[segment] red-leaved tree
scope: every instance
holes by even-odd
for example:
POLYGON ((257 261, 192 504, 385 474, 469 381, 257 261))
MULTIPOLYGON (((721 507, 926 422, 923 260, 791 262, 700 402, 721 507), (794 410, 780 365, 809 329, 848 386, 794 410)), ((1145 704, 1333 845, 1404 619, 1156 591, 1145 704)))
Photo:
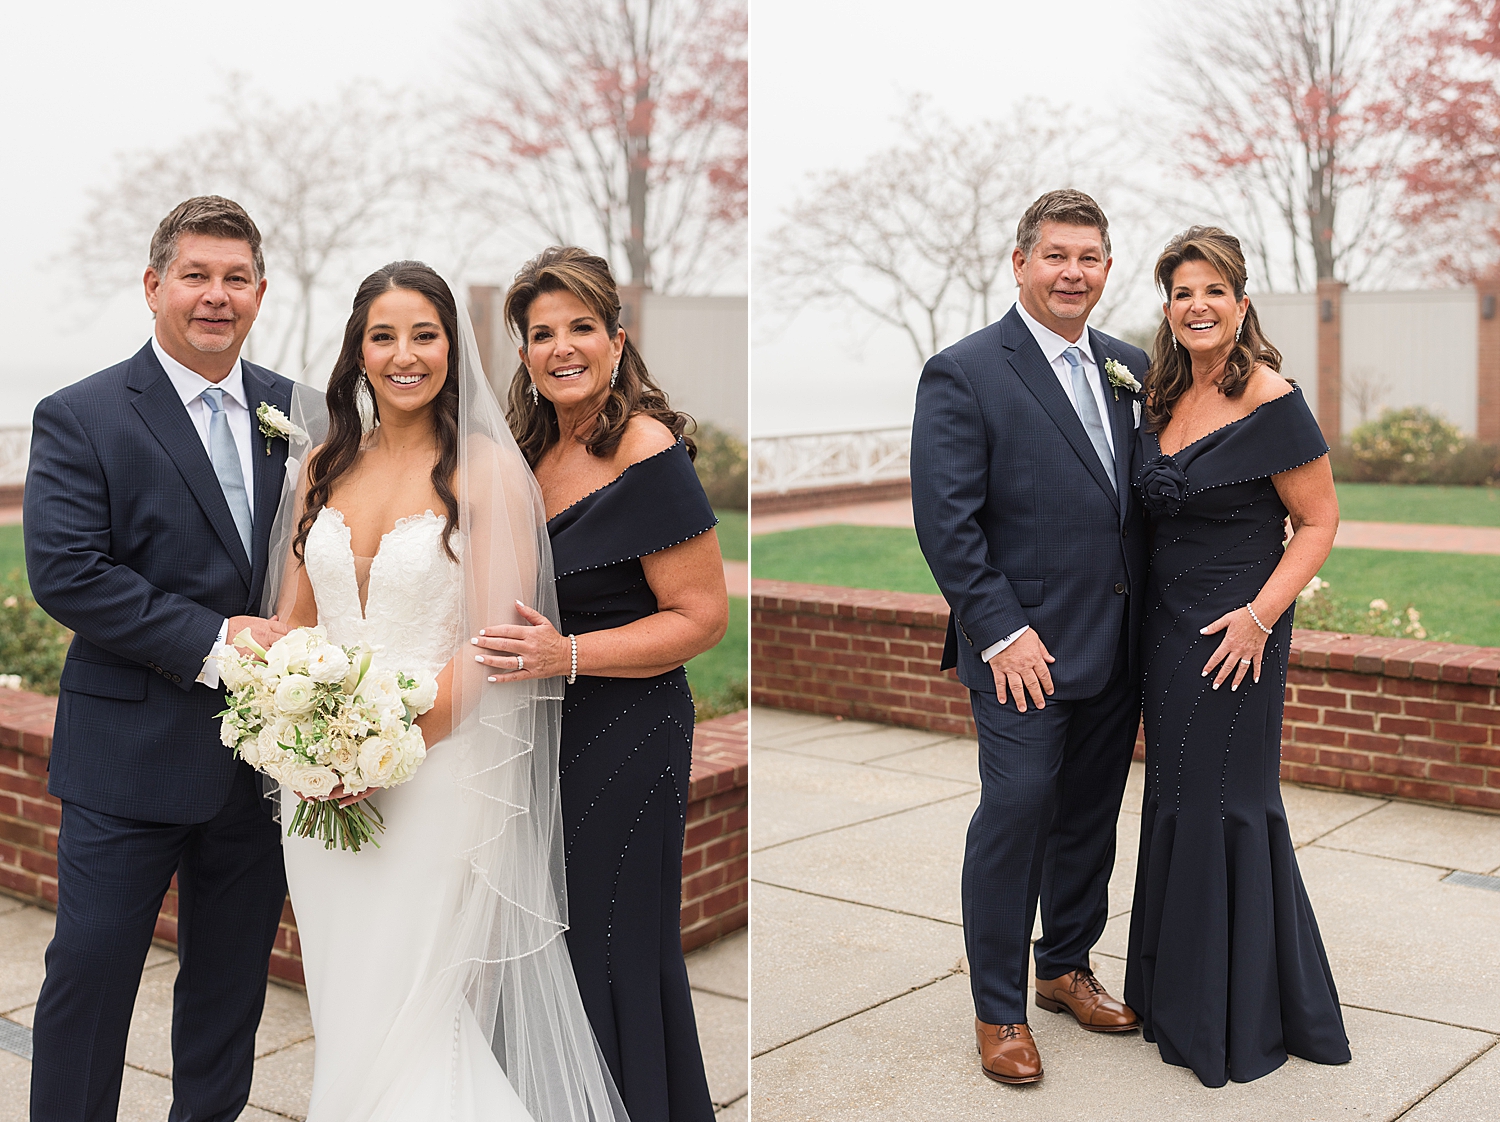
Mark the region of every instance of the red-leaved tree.
POLYGON ((1407 138, 1388 121, 1405 41, 1382 0, 1224 0, 1218 5, 1176 12, 1162 91, 1183 118, 1179 143, 1186 171, 1208 188, 1232 230, 1240 236, 1262 283, 1301 290, 1318 280, 1369 281, 1387 269, 1398 253, 1402 226, 1393 218, 1407 138))
POLYGON ((496 174, 489 177, 495 204, 522 212, 551 240, 587 244, 627 265, 629 281, 676 292, 710 283, 743 257, 747 194, 747 18, 744 0, 557 0, 541 16, 533 5, 506 0, 488 7, 473 29, 477 48, 471 73, 480 99, 469 121, 477 152, 496 174))
POLYGON ((1413 6, 1407 13, 1416 59, 1404 85, 1405 103, 1392 107, 1424 145, 1405 173, 1406 193, 1400 215, 1420 236, 1420 244, 1437 249, 1430 260, 1436 274, 1467 283, 1500 270, 1500 0, 1452 0, 1436 10, 1429 4, 1413 6))

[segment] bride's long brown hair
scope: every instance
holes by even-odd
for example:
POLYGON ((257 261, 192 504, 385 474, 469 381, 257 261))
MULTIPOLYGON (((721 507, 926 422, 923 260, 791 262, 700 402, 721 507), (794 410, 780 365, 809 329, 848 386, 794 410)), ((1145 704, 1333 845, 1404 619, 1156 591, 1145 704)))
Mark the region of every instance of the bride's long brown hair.
MULTIPOLYGON (((1236 302, 1245 298, 1248 268, 1238 239, 1216 226, 1194 226, 1172 238, 1163 250, 1155 266, 1154 277, 1166 303, 1171 301, 1172 280, 1178 268, 1187 261, 1201 261, 1211 266, 1232 289, 1236 302)), ((1192 386, 1192 359, 1186 348, 1175 345, 1170 320, 1164 315, 1155 339, 1153 356, 1143 384, 1146 401, 1146 419, 1151 431, 1160 433, 1170 420, 1174 404, 1192 386)), ((1253 302, 1248 306, 1239 340, 1230 352, 1218 390, 1231 399, 1242 394, 1257 364, 1280 372, 1282 356, 1264 335, 1253 302)))
MULTIPOLYGON (((358 456, 364 435, 357 401, 362 378, 362 345, 372 303, 384 292, 397 289, 411 291, 425 297, 435 308, 449 344, 446 380, 432 404, 432 417, 439 453, 431 473, 432 486, 448 512, 443 539, 444 550, 451 560, 458 561, 450 540, 458 521, 458 504, 453 485, 458 459, 459 340, 456 303, 447 284, 432 267, 418 261, 396 261, 377 270, 362 281, 355 295, 341 350, 328 383, 326 396, 329 419, 328 437, 308 463, 308 486, 304 507, 292 545, 294 555, 302 561, 305 542, 314 520, 326 504, 335 483, 351 470, 358 456)), ((371 392, 377 424, 379 419, 378 403, 371 392)))

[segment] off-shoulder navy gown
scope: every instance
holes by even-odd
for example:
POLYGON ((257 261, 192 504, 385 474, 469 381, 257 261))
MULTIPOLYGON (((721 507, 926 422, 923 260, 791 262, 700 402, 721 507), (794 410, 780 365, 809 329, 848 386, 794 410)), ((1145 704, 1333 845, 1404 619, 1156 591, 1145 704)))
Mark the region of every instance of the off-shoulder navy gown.
MULTIPOLYGON (((680 940, 681 868, 695 710, 684 670, 680 667, 659 676, 640 679, 580 676, 564 693, 560 769, 570 927, 566 938, 586 1013, 633 1122, 711 1122, 713 1117, 680 940)), ((620 476, 549 520, 563 633, 581 634, 625 625, 658 610, 639 559, 702 534, 717 523, 682 440, 673 447, 627 468, 620 476)))
POLYGON ((1168 456, 1144 426, 1136 482, 1147 508, 1153 542, 1143 635, 1146 777, 1138 867, 1131 919, 1125 997, 1166 1062, 1191 1068, 1208 1087, 1254 1080, 1280 1067, 1290 1053, 1325 1065, 1348 1062, 1350 1056, 1335 985, 1294 853, 1279 787, 1280 743, 1292 609, 1274 623, 1264 650, 1260 683, 1214 689, 1201 672, 1223 635, 1202 636, 1199 629, 1255 598, 1282 556, 1285 509, 1269 477, 1320 458, 1328 449, 1299 388, 1168 456))

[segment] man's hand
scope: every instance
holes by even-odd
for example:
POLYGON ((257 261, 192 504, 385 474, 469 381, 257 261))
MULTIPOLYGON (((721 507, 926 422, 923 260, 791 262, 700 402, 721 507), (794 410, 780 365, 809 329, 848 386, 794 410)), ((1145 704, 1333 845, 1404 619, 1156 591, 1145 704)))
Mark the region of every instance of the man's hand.
POLYGON ((999 702, 1005 704, 1009 693, 1014 696, 1018 712, 1027 711, 1026 696, 1028 692, 1039 710, 1045 707, 1044 695, 1050 695, 1055 691, 1047 665, 1055 661, 1034 630, 1029 629, 1007 647, 988 661, 993 674, 999 702))
MULTIPOLYGON (((252 637, 262 648, 268 648, 278 639, 288 633, 289 628, 279 621, 278 617, 274 616, 269 619, 247 616, 236 616, 229 619, 227 641, 233 645, 237 636, 248 627, 252 637)), ((252 655, 252 651, 236 645, 243 655, 252 655)))

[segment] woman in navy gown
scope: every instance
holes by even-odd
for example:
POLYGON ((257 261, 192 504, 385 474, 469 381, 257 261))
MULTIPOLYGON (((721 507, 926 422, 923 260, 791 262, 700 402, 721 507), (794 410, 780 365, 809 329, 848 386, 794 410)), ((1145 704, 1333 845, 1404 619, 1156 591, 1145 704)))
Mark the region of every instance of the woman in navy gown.
POLYGON ((565 679, 560 769, 569 915, 568 946, 586 1013, 633 1122, 710 1122, 713 1117, 680 941, 681 866, 695 712, 683 663, 719 642, 728 626, 728 602, 713 513, 693 468, 694 445, 682 434, 689 418, 673 411, 620 326, 620 297, 606 261, 574 247, 553 247, 523 266, 507 295, 505 317, 522 343, 508 402, 510 424, 544 494, 556 573, 561 632, 535 611, 521 609, 532 626, 489 628, 480 640, 497 679, 559 676, 565 679))
POLYGON ((1290 1053, 1326 1065, 1351 1059, 1335 986, 1295 856, 1278 785, 1282 715, 1295 597, 1326 560, 1338 523, 1338 507, 1325 442, 1300 390, 1279 375, 1280 355, 1263 335, 1245 291, 1246 267, 1237 239, 1216 228, 1193 227, 1167 244, 1154 273, 1167 301, 1149 374, 1136 482, 1148 511, 1152 552, 1143 634, 1146 786, 1124 996, 1166 1062, 1191 1068, 1206 1086, 1254 1080, 1281 1066, 1290 1053), (1295 534, 1284 546, 1284 522, 1289 513, 1295 534))

